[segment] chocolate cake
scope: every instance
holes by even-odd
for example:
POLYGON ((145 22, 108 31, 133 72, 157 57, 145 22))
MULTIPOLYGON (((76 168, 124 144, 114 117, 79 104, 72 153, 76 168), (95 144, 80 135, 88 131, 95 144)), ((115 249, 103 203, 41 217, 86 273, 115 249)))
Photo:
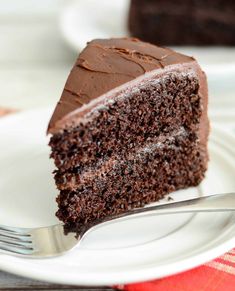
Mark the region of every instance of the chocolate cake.
POLYGON ((129 28, 132 35, 153 43, 167 45, 235 45, 235 1, 231 0, 227 1, 219 0, 182 0, 178 1, 168 0, 131 0, 131 4, 129 14, 129 28))
POLYGON ((206 77, 194 58, 177 53, 167 48, 162 48, 131 38, 121 39, 100 39, 91 41, 79 56, 68 78, 60 100, 56 107, 47 130, 52 135, 50 140, 51 154, 57 168, 54 173, 56 185, 60 191, 57 201, 59 209, 57 215, 65 224, 68 230, 77 230, 82 226, 113 214, 119 214, 136 207, 141 207, 148 203, 159 200, 171 191, 198 185, 203 178, 207 167, 208 156, 207 151, 208 126, 207 109, 207 86, 206 77))

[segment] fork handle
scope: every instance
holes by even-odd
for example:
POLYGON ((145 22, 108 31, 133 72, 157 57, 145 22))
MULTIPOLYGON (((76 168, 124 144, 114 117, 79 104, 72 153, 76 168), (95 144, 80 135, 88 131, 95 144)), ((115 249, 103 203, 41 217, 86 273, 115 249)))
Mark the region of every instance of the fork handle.
POLYGON ((227 193, 225 194, 219 194, 203 197, 196 198, 182 201, 165 204, 142 208, 131 210, 122 214, 113 216, 107 218, 104 222, 119 218, 123 218, 128 216, 137 215, 137 216, 142 215, 149 215, 150 212, 155 212, 153 213, 157 215, 170 214, 182 213, 205 212, 216 212, 235 211, 235 193, 227 193))

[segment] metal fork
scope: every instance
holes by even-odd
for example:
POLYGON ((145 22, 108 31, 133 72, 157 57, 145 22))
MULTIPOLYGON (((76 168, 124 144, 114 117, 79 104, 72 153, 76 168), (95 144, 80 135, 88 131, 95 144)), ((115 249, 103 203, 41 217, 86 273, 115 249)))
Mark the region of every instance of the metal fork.
POLYGON ((103 220, 84 227, 82 231, 78 234, 72 233, 65 234, 63 225, 61 224, 46 227, 36 228, 20 228, 4 226, 0 226, 0 251, 3 253, 25 257, 40 258, 60 255, 72 249, 81 241, 85 234, 87 234, 92 230, 105 224, 110 223, 114 220, 121 219, 119 220, 127 219, 130 217, 137 217, 149 215, 157 215, 183 213, 204 212, 212 212, 235 211, 235 193, 229 193, 227 194, 219 194, 211 196, 203 197, 166 204, 153 206, 131 210, 122 214, 108 217, 103 220))

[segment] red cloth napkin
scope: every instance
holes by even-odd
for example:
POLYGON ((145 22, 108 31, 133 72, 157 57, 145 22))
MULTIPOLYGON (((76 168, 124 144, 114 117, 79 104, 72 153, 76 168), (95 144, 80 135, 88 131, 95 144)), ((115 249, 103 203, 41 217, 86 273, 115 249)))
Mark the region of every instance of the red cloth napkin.
POLYGON ((127 285, 120 285, 116 287, 121 290, 132 291, 235 291, 235 249, 234 249, 222 256, 204 265, 188 271, 175 275, 161 279, 156 280, 148 282, 131 284, 127 285))
POLYGON ((1 108, 0 106, 0 117, 8 114, 17 111, 15 110, 14 110, 6 108, 1 108))

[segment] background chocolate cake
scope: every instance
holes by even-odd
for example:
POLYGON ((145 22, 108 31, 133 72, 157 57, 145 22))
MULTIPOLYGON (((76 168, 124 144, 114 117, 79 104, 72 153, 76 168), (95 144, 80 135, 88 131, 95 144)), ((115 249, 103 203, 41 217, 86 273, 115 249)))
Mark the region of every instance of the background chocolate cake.
POLYGON ((131 0, 131 3, 129 15, 129 28, 132 35, 153 43, 165 45, 235 45, 235 1, 211 0, 207 0, 203 1, 199 0, 181 0, 177 1, 171 0, 131 0))
POLYGON ((175 52, 166 48, 162 48, 134 39, 109 39, 105 40, 95 40, 89 43, 79 56, 69 76, 60 100, 51 119, 48 130, 52 135, 50 142, 52 151, 51 156, 56 164, 55 180, 60 193, 57 199, 59 208, 57 215, 71 231, 85 224, 112 214, 121 213, 135 207, 141 207, 148 203, 159 200, 171 191, 197 185, 201 182, 207 167, 208 156, 207 151, 208 124, 207 111, 207 84, 205 75, 193 58, 175 52))

